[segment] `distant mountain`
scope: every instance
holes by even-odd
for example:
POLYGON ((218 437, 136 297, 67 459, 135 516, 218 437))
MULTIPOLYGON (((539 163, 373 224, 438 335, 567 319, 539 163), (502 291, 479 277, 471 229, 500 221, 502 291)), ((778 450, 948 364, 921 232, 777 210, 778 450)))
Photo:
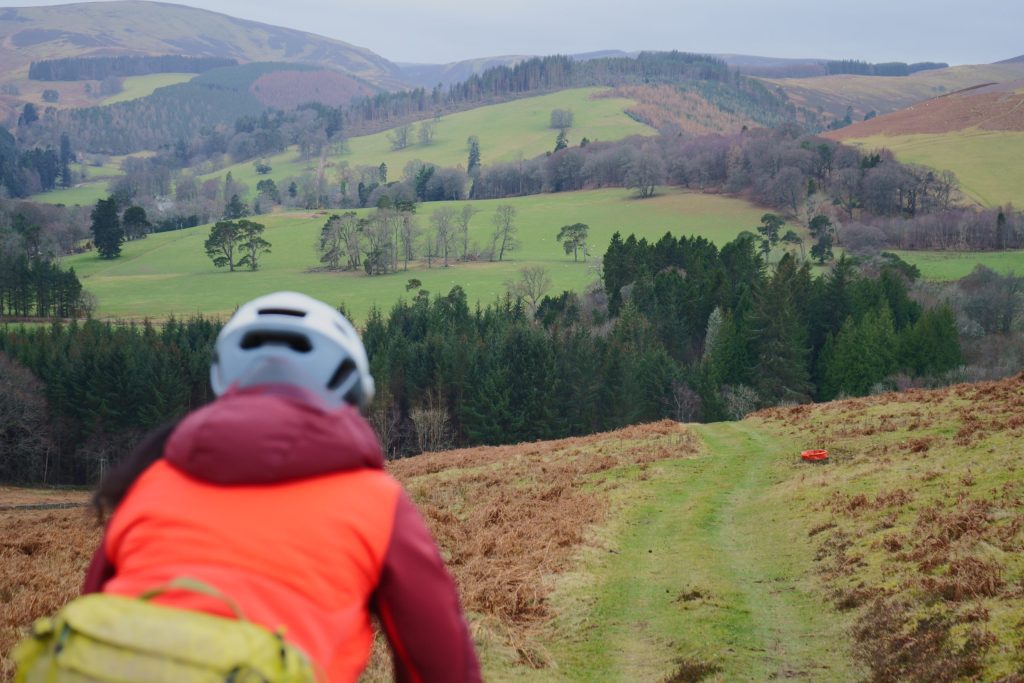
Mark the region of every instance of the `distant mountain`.
POLYGON ((404 86, 400 70, 396 65, 367 49, 313 34, 235 18, 222 14, 179 5, 141 0, 118 0, 110 2, 90 2, 55 6, 0 8, 0 83, 26 79, 30 62, 65 57, 122 55, 160 55, 179 54, 228 58, 243 62, 292 62, 316 65, 344 71, 374 84, 392 89, 404 86))
POLYGON ((1024 63, 1024 54, 1016 57, 996 62, 996 64, 1022 63, 1024 63))

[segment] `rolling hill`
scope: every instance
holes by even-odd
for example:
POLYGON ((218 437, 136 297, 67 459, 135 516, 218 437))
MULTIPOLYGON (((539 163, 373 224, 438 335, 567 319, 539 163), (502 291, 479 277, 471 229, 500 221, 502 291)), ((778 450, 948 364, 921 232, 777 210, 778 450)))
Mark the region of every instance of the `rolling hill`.
POLYGON ((31 61, 75 56, 152 55, 180 54, 228 58, 241 62, 284 61, 317 65, 349 73, 380 86, 394 88, 404 85, 399 68, 387 60, 364 48, 313 34, 235 18, 222 14, 174 4, 136 0, 117 0, 113 2, 91 2, 55 6, 0 8, 0 82, 25 80, 31 61))
MULTIPOLYGON (((209 225, 158 234, 124 244, 122 257, 111 261, 100 260, 94 252, 64 258, 63 264, 74 268, 85 288, 99 298, 97 315, 105 318, 156 319, 200 313, 227 316, 238 304, 268 291, 295 289, 332 302, 342 302, 357 321, 364 321, 372 305, 387 309, 401 297, 410 297, 405 285, 410 278, 420 279, 422 287, 435 294, 446 294, 455 284, 462 286, 471 302, 491 303, 506 292, 506 282, 515 281, 524 266, 541 266, 548 270, 553 295, 568 289, 581 291, 598 277, 585 261, 575 262, 554 239, 561 226, 581 222, 590 225, 589 244, 594 255, 602 255, 615 231, 656 239, 667 233, 701 235, 721 245, 756 225, 764 210, 742 200, 670 190, 643 201, 635 200, 627 190, 613 189, 472 202, 479 211, 470 224, 470 243, 486 244, 492 228, 492 218, 499 204, 514 205, 522 248, 503 262, 472 261, 445 268, 417 260, 395 274, 370 277, 361 272, 322 272, 314 246, 330 212, 324 211, 266 215, 254 218, 267 227, 264 236, 274 247, 262 258, 260 271, 228 273, 215 268, 202 247, 210 231, 209 225)), ((463 202, 421 204, 418 219, 425 228, 434 209, 448 205, 460 210, 463 202)))
POLYGON ((889 113, 936 96, 988 83, 1009 81, 1024 78, 1024 63, 1007 63, 1009 64, 960 66, 918 72, 905 77, 838 75, 809 78, 780 78, 764 80, 783 89, 796 104, 813 109, 820 108, 840 118, 846 115, 847 107, 852 107, 855 120, 859 120, 872 111, 881 114, 889 113))
MULTIPOLYGON (((1024 486, 1020 481, 1024 375, 1003 381, 768 410, 738 422, 692 426, 665 421, 581 438, 426 454, 388 464, 419 506, 456 579, 488 680, 597 680, 700 681, 766 680, 891 681, 1017 680, 1024 669, 1020 617, 1024 608, 1024 486), (802 463, 799 452, 809 447, 826 447, 831 455, 825 464, 802 463)), ((0 609, 0 655, 5 655, 21 629, 73 596, 100 531, 82 510, 18 508, 14 505, 82 504, 84 494, 2 489, 0 504, 0 589, 8 598, 0 609)), ((379 643, 365 681, 389 681, 387 657, 379 643)), ((11 673, 5 659, 0 675, 11 673)))
POLYGON ((1001 83, 991 83, 927 100, 898 111, 827 133, 826 137, 870 149, 888 148, 902 161, 956 172, 966 198, 986 206, 998 206, 1011 202, 1019 206, 1024 200, 1024 168, 1020 163, 1024 150, 1024 80, 1017 79, 1001 83))

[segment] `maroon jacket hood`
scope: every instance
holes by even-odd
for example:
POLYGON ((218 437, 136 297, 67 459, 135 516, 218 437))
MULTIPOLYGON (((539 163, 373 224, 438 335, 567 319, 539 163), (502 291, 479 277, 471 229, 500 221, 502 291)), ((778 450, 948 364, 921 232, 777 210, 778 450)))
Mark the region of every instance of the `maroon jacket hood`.
POLYGON ((164 456, 170 463, 194 477, 217 484, 266 484, 361 468, 383 468, 383 457, 375 434, 356 408, 348 406, 327 411, 313 394, 290 385, 265 385, 241 389, 233 388, 214 402, 188 415, 176 428, 165 446, 164 456))

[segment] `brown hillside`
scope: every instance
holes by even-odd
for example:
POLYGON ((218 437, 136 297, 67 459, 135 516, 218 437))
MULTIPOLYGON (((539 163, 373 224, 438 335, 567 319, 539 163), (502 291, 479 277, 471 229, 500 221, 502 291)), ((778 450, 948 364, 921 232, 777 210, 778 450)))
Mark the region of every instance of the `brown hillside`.
MULTIPOLYGON (((457 582, 465 610, 480 617, 473 626, 499 634, 524 662, 540 666, 544 656, 523 645, 527 631, 548 616, 546 601, 552 575, 566 568, 584 540, 587 526, 606 518, 615 483, 603 475, 616 468, 629 468, 643 479, 650 464, 663 459, 697 455, 699 442, 688 429, 670 420, 599 435, 503 447, 488 447, 429 454, 390 463, 389 470, 405 485, 430 527, 457 582)), ((58 510, 2 509, 16 505, 61 502, 82 503, 88 495, 82 492, 50 493, 0 487, 0 635, 0 681, 9 680, 13 672, 7 655, 24 627, 38 617, 52 612, 77 594, 88 560, 101 535, 94 519, 82 509, 58 510)))
POLYGON ((748 117, 725 111, 694 92, 680 92, 677 88, 669 86, 647 86, 632 85, 619 87, 598 96, 631 99, 638 103, 627 109, 626 113, 635 119, 656 129, 661 129, 667 125, 676 125, 684 132, 696 135, 739 132, 744 126, 752 127, 760 125, 748 117))
POLYGON ((876 135, 898 135, 951 132, 973 128, 997 131, 1024 131, 1024 79, 1008 83, 988 84, 931 99, 898 111, 828 133, 824 136, 836 140, 868 137, 876 135))
POLYGON ((398 67, 370 50, 314 34, 278 27, 176 4, 138 0, 118 0, 110 2, 83 2, 53 6, 0 8, 0 82, 17 81, 26 78, 30 62, 37 60, 81 56, 182 54, 231 58, 240 62, 281 61, 314 64, 341 70, 385 87, 400 87, 402 83, 398 67))
POLYGON ((299 71, 279 71, 262 75, 250 88, 253 95, 264 105, 282 109, 289 109, 301 104, 314 101, 336 107, 345 105, 355 98, 376 94, 380 90, 340 72, 327 70, 309 72, 299 71))

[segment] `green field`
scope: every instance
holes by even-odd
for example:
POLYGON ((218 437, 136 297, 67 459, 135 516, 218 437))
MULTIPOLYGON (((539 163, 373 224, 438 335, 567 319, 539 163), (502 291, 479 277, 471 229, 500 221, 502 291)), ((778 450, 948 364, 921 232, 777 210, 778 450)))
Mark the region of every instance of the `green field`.
POLYGON ((123 81, 123 89, 121 93, 104 99, 101 104, 106 105, 147 97, 159 88, 187 82, 194 78, 197 74, 189 73, 160 73, 151 75, 127 77, 123 81))
MULTIPOLYGON (((634 102, 625 99, 591 98, 602 88, 586 88, 561 91, 553 94, 522 99, 441 117, 432 144, 425 146, 419 144, 414 131, 410 146, 400 151, 392 151, 386 132, 348 139, 348 151, 339 157, 329 157, 327 162, 333 166, 346 163, 350 166, 387 164, 390 180, 400 179, 403 168, 409 161, 417 159, 443 166, 467 165, 467 137, 474 134, 479 138, 483 165, 522 158, 532 158, 554 148, 557 131, 549 128, 552 109, 571 109, 574 113, 574 125, 568 132, 570 145, 577 145, 583 137, 593 140, 616 140, 632 135, 655 135, 654 130, 629 118, 624 110, 634 102)), ((319 158, 307 162, 300 159, 295 147, 266 160, 274 169, 268 176, 279 183, 289 176, 298 176, 319 165, 319 158)), ((224 176, 230 170, 235 181, 245 182, 253 192, 259 179, 252 162, 244 162, 201 177, 205 179, 224 176)))
POLYGON ((938 134, 923 134, 899 136, 874 136, 866 138, 845 140, 844 143, 871 149, 887 148, 893 152, 900 161, 925 165, 936 169, 953 171, 957 176, 966 197, 984 206, 998 206, 1012 203, 1019 207, 1024 204, 1024 132, 969 130, 938 134))
MULTIPOLYGON (((261 271, 229 273, 214 267, 202 248, 210 226, 152 235, 144 240, 126 243, 121 258, 105 262, 92 253, 65 258, 64 265, 74 267, 87 290, 99 297, 98 314, 103 317, 155 318, 196 313, 228 315, 236 306, 260 294, 283 289, 298 289, 333 303, 343 302, 358 321, 375 305, 387 307, 405 295, 406 281, 415 276, 432 294, 446 293, 455 283, 465 288, 471 301, 490 302, 505 292, 505 282, 516 278, 521 267, 538 264, 548 269, 553 283, 552 293, 581 289, 598 277, 587 262, 573 263, 554 238, 561 226, 581 221, 589 225, 592 255, 602 256, 615 230, 656 239, 665 233, 702 235, 721 245, 757 225, 765 210, 741 200, 669 190, 649 200, 636 200, 626 190, 614 189, 473 202, 480 211, 470 225, 471 242, 485 243, 492 228, 491 219, 497 204, 515 205, 522 248, 503 263, 479 262, 427 269, 425 263, 410 264, 410 271, 372 278, 362 273, 307 272, 319 263, 313 246, 329 212, 266 215, 256 219, 267 226, 265 236, 274 248, 263 257, 261 271)), ((418 214, 421 226, 426 225, 437 204, 421 205, 418 214)))
MULTIPOLYGON (((72 170, 77 173, 83 170, 87 179, 70 188, 54 190, 30 196, 29 200, 41 203, 54 204, 90 206, 95 204, 97 200, 106 198, 109 193, 108 188, 111 179, 122 175, 121 162, 127 157, 123 156, 113 156, 107 158, 104 164, 98 166, 86 165, 73 165, 72 170)), ((149 153, 143 152, 139 156, 149 153)))
POLYGON ((918 267, 924 279, 936 281, 948 281, 957 280, 969 274, 979 263, 1001 274, 1013 273, 1024 274, 1024 251, 982 252, 914 251, 893 250, 902 259, 918 267))
MULTIPOLYGON (((634 102, 625 99, 591 98, 600 88, 571 90, 484 107, 443 117, 438 122, 433 143, 428 146, 419 145, 414 132, 412 145, 403 151, 392 151, 385 132, 348 140, 346 154, 327 158, 328 167, 388 164, 390 180, 399 179, 406 162, 418 159, 444 166, 465 165, 467 154, 466 138, 476 134, 480 140, 483 164, 533 157, 553 148, 557 132, 549 127, 551 109, 572 109, 575 116, 574 126, 568 132, 570 144, 577 144, 584 136, 592 140, 614 140, 633 135, 654 135, 654 130, 629 118, 623 110, 634 102)), ((293 147, 266 160, 274 170, 267 176, 258 176, 252 161, 244 162, 201 176, 200 180, 225 176, 230 171, 235 181, 245 183, 252 194, 258 181, 265 177, 280 183, 289 177, 297 177, 319 165, 319 158, 308 161, 300 159, 297 148, 293 147)), ((107 196, 107 181, 83 183, 74 188, 33 195, 32 200, 51 204, 90 205, 107 196)), ((162 74, 158 76, 192 76, 188 74, 162 74)))

